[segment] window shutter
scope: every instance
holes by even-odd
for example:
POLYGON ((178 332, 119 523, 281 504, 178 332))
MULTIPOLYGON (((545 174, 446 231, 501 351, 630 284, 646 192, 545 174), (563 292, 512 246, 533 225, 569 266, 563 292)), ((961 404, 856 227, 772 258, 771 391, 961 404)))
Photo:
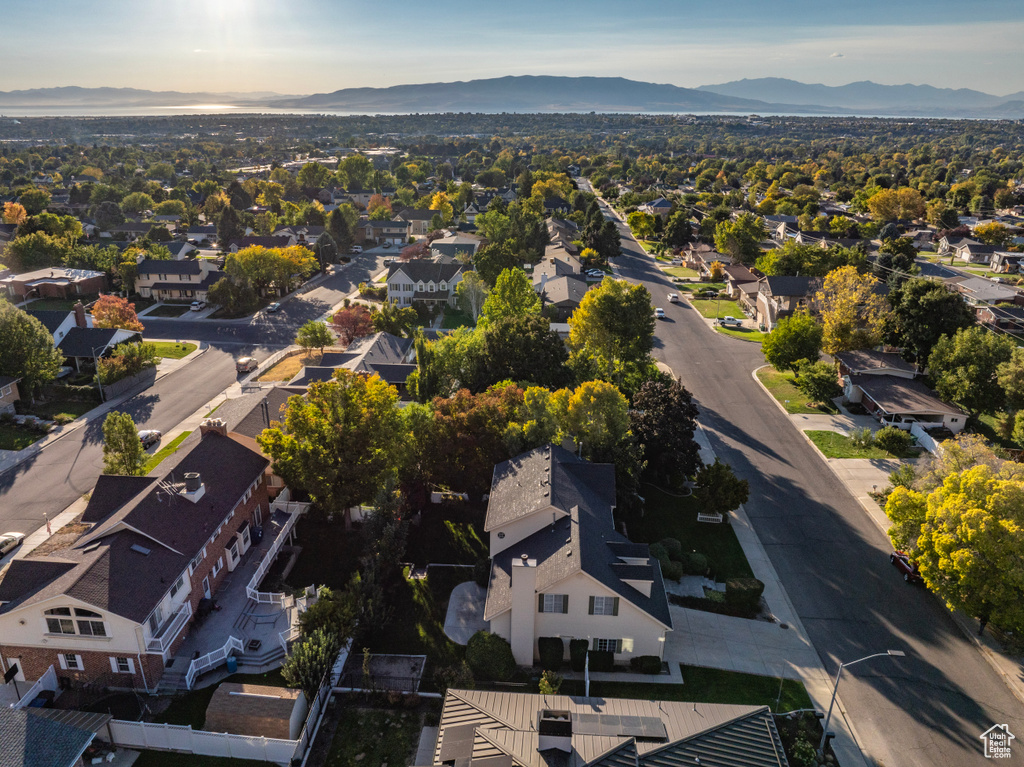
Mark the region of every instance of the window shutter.
POLYGON ((135 673, 134 664, 133 659, 129 658, 126 658, 128 665, 128 673, 133 674, 135 673))
POLYGON ((622 639, 618 639, 616 640, 615 641, 615 652, 617 653, 621 653, 622 651, 622 647, 623 641, 622 639))
POLYGON ((613 602, 611 615, 617 616, 619 611, 619 597, 614 597, 613 602))
POLYGON ((543 613, 544 611, 544 594, 538 594, 538 612, 543 613))
POLYGON ((568 595, 562 595, 561 606, 561 614, 567 614, 568 610, 568 595))
POLYGON ((63 670, 67 670, 66 658, 64 653, 58 653, 58 657, 60 668, 63 670))
POLYGON ((111 667, 112 672, 117 673, 118 669, 117 658, 112 655, 109 659, 111 667))
POLYGON ((589 614, 594 616, 595 612, 595 597, 590 595, 589 600, 589 614))
POLYGON ((76 660, 76 664, 77 670, 84 670, 84 666, 83 659, 81 655, 75 655, 76 660))

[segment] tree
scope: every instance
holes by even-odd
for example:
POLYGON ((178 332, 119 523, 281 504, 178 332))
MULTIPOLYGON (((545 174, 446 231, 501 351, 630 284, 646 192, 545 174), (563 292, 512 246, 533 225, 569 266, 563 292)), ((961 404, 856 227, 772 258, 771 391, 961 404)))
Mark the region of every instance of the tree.
POLYGON ((4 260, 15 272, 31 271, 61 264, 69 250, 62 240, 41 231, 37 231, 23 236, 19 236, 9 243, 4 251, 4 260))
POLYGON ((1024 629, 1024 602, 1021 598, 1024 578, 1020 563, 1024 560, 1024 536, 1019 535, 1024 521, 1024 468, 1007 461, 998 472, 985 464, 947 475, 941 485, 927 494, 903 487, 894 488, 886 503, 886 514, 894 523, 888 532, 895 546, 909 551, 916 561, 925 584, 939 595, 949 606, 980 618, 983 626, 990 620, 1004 629, 1016 633, 1024 629))
POLYGON ((373 330, 377 332, 386 332, 398 336, 410 336, 413 329, 418 324, 418 314, 412 306, 402 307, 395 301, 385 301, 378 307, 371 309, 371 315, 373 330))
POLYGON ((112 295, 107 294, 101 295, 94 305, 92 311, 94 328, 113 328, 131 330, 141 332, 145 329, 143 324, 139 321, 135 311, 135 304, 125 299, 112 295))
POLYGON ((649 290, 642 285, 631 285, 621 280, 605 279, 602 283, 585 294, 579 306, 569 319, 570 330, 569 347, 578 364, 591 365, 601 378, 620 384, 631 367, 635 368, 646 363, 653 348, 655 323, 649 290))
POLYGON ((907 237, 897 237, 885 239, 879 249, 879 254, 875 262, 874 271, 880 280, 887 280, 894 274, 901 279, 905 279, 918 270, 915 264, 917 252, 911 239, 907 237))
POLYGON ((228 277, 222 277, 209 288, 207 295, 209 302, 220 306, 230 315, 239 315, 251 313, 258 306, 259 298, 247 279, 235 280, 228 277))
POLYGON ((634 235, 639 239, 649 239, 653 235, 654 227, 653 215, 639 211, 634 211, 627 216, 627 223, 634 235))
POLYGON ((517 668, 510 644, 503 638, 496 634, 481 630, 476 632, 469 640, 466 647, 466 661, 476 678, 485 680, 508 681, 512 678, 517 668))
POLYGON ((1024 348, 1017 347, 1013 351, 1010 358, 997 366, 997 375, 998 383, 1003 389, 1007 406, 1015 411, 1024 410, 1024 348))
MULTIPOLYGON (((187 216, 188 210, 186 203, 181 200, 171 199, 158 203, 153 209, 154 215, 176 215, 184 218, 187 216)), ((122 210, 123 208, 123 202, 122 200, 122 210)))
POLYGON ((709 265, 709 277, 712 282, 718 282, 722 281, 724 274, 724 266, 720 261, 716 260, 709 265))
POLYGON ((282 676, 290 687, 301 689, 310 703, 315 698, 325 678, 333 667, 343 643, 337 635, 324 628, 316 630, 292 648, 292 652, 280 669, 282 676))
POLYGON ((369 376, 342 368, 335 371, 335 380, 311 383, 305 396, 294 396, 289 399, 283 424, 275 422, 256 439, 261 447, 273 460, 276 473, 289 485, 307 491, 320 511, 328 516, 344 513, 352 506, 372 499, 386 476, 394 470, 394 460, 402 439, 397 404, 398 392, 375 375, 369 376))
POLYGON ((566 366, 568 355, 565 345, 557 333, 550 329, 550 322, 540 315, 532 314, 524 316, 508 317, 489 324, 483 332, 483 365, 488 374, 490 384, 505 380, 554 388, 567 385, 571 379, 571 373, 566 366))
POLYGON ((998 371, 1001 365, 1011 361, 1016 345, 1012 338, 990 332, 979 326, 972 326, 958 331, 952 336, 941 336, 928 358, 928 369, 940 398, 958 404, 974 416, 984 413, 993 413, 1001 408, 1005 401, 1005 393, 998 379, 998 371))
POLYGON ((64 357, 54 346, 53 337, 39 320, 0 298, 0 349, 4 350, 0 357, 0 375, 21 379, 21 391, 33 399, 38 383, 54 379, 58 373, 64 357))
POLYGON ((19 225, 24 222, 28 215, 26 209, 20 203, 12 202, 4 202, 2 221, 7 224, 19 225))
POLYGON ((771 333, 763 339, 762 348, 766 361, 777 370, 796 370, 801 360, 817 361, 820 356, 823 332, 823 327, 806 312, 799 312, 788 317, 781 318, 771 333))
POLYGON ((353 231, 352 233, 353 224, 350 218, 342 208, 345 207, 352 208, 347 204, 336 209, 330 213, 327 219, 327 231, 336 243, 340 253, 347 253, 351 250, 354 240, 353 231))
POLYGON ((836 370, 833 364, 826 362, 811 362, 803 360, 797 364, 796 371, 797 375, 795 383, 798 389, 809 398, 811 402, 830 403, 833 397, 837 396, 840 390, 836 370))
POLYGON ((143 474, 143 468, 147 458, 142 446, 134 421, 128 413, 112 411, 107 416, 103 424, 104 446, 103 445, 104 467, 103 473, 128 476, 139 476, 143 474))
POLYGON ((457 298, 460 309, 472 317, 474 322, 478 320, 488 295, 488 291, 482 277, 476 272, 470 271, 465 273, 456 288, 457 298))
POLYGON ((218 240, 223 248, 227 248, 230 242, 241 237, 245 231, 241 224, 238 214, 232 206, 226 206, 221 213, 217 221, 217 226, 218 240))
POLYGON ((1013 235, 1010 229, 1001 223, 995 222, 977 225, 973 231, 973 235, 979 240, 984 243, 1001 247, 1007 244, 1013 235))
POLYGON ((734 510, 747 501, 749 494, 749 483, 736 477, 731 467, 716 458, 713 464, 704 464, 695 474, 695 498, 706 513, 719 513, 724 515, 734 510))
POLYGON ((336 263, 339 259, 340 253, 336 242, 329 232, 325 231, 318 237, 313 249, 314 254, 319 262, 321 267, 322 272, 325 265, 331 263, 336 263))
POLYGON ((961 329, 970 327, 975 324, 974 312, 958 293, 950 290, 944 285, 924 278, 913 278, 891 287, 888 297, 891 308, 885 317, 883 328, 883 338, 889 343, 903 348, 905 355, 923 365, 928 359, 934 346, 943 335, 951 336, 961 329))
POLYGON ((302 166, 297 175, 296 180, 299 186, 303 188, 318 190, 326 186, 330 177, 331 173, 330 169, 320 163, 312 162, 307 162, 302 166))
POLYGON ((877 281, 873 276, 860 274, 854 266, 844 266, 830 272, 826 275, 822 289, 815 296, 823 326, 823 350, 829 354, 847 350, 873 347, 878 343, 881 333, 881 327, 887 308, 885 298, 876 291, 877 281))
POLYGON ((574 390, 562 389, 551 394, 550 408, 562 436, 569 436, 580 446, 584 455, 591 460, 606 460, 611 457, 612 450, 625 438, 629 428, 628 401, 615 385, 603 381, 587 381, 574 390))
POLYGON ((480 317, 481 326, 516 317, 523 317, 540 312, 541 304, 540 298, 523 270, 516 268, 504 270, 498 277, 494 287, 488 294, 483 304, 480 317))
POLYGON ((18 198, 17 202, 22 206, 28 215, 37 215, 46 209, 50 203, 51 197, 50 193, 46 190, 41 188, 31 188, 23 191, 18 198))
POLYGON ((516 268, 522 261, 518 253, 513 250, 513 245, 509 242, 503 242, 499 244, 490 244, 480 249, 474 256, 474 267, 488 287, 493 287, 501 273, 506 270, 516 268))
MULTIPOLYGON (((322 356, 324 348, 333 344, 335 340, 334 335, 328 327, 326 323, 314 320, 310 320, 300 327, 296 337, 295 342, 305 350, 307 357, 313 349, 319 349, 322 356)), ((362 308, 366 315, 365 320, 367 332, 372 325, 369 318, 369 312, 362 308)), ((352 341, 353 337, 347 339, 346 343, 352 341)))
POLYGON ((318 589, 317 600, 298 616, 302 636, 307 638, 320 629, 346 639, 351 637, 355 627, 355 619, 358 608, 355 594, 349 590, 336 592, 326 586, 322 586, 318 589))
POLYGON ((761 252, 760 244, 768 236, 760 218, 750 213, 742 213, 735 221, 727 220, 719 222, 716 226, 714 232, 715 247, 721 253, 727 254, 746 263, 753 263, 761 252))
POLYGON ((655 380, 645 382, 633 397, 629 415, 629 428, 642 448, 644 458, 649 468, 663 476, 677 473, 687 476, 694 474, 700 464, 699 449, 694 437, 699 410, 693 402, 691 393, 682 385, 681 378, 669 381, 655 380))
POLYGON ((677 211, 669 217, 665 230, 664 239, 671 246, 676 247, 680 247, 689 243, 692 239, 692 227, 689 214, 685 211, 677 211))

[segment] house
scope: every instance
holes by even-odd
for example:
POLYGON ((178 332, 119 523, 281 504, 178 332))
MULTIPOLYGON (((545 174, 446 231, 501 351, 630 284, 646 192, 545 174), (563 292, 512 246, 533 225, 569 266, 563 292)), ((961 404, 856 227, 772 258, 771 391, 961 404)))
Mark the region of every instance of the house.
POLYGON ((207 421, 201 426, 199 440, 158 477, 101 475, 80 520, 90 528, 74 542, 59 549, 14 560, 0 575, 0 655, 9 662, 18 662, 27 678, 37 678, 52 664, 65 682, 100 683, 107 687, 155 690, 167 664, 185 639, 201 601, 211 599, 251 546, 253 531, 270 512, 265 474, 269 459, 228 436, 221 424, 207 421))
POLYGON ((176 234, 181 221, 181 216, 174 214, 157 214, 149 217, 147 222, 151 223, 156 226, 165 226, 172 235, 176 234))
POLYGON ((758 282, 765 276, 760 271, 740 264, 733 264, 723 268, 723 275, 726 286, 726 291, 730 298, 738 299, 743 292, 743 286, 753 286, 745 292, 751 292, 756 295, 758 291, 758 282))
POLYGON ((185 300, 206 300, 211 286, 227 275, 218 269, 213 261, 204 259, 187 259, 180 261, 145 259, 138 264, 136 283, 136 289, 141 296, 162 301, 170 299, 185 300))
POLYGON ((970 263, 989 263, 993 255, 999 248, 994 245, 988 245, 976 243, 963 243, 956 248, 955 257, 960 260, 970 263))
POLYGON ((0 375, 0 414, 4 413, 15 414, 15 407, 14 403, 20 399, 20 393, 18 387, 18 383, 22 378, 16 377, 0 375))
POLYGON ((281 236, 293 238, 296 244, 303 245, 311 248, 315 245, 319 238, 326 230, 324 226, 308 225, 299 225, 295 226, 279 226, 273 233, 274 236, 281 236))
POLYGON ((154 226, 152 223, 135 221, 127 221, 125 222, 108 228, 101 233, 101 237, 108 237, 116 239, 124 239, 129 241, 133 241, 146 236, 154 226))
POLYGON ((191 226, 186 231, 186 239, 190 242, 196 244, 213 244, 217 239, 217 227, 214 225, 204 225, 200 226, 191 226))
MULTIPOLYGON (((408 234, 411 236, 425 236, 428 232, 430 223, 434 216, 438 214, 437 210, 410 208, 406 208, 398 213, 394 218, 400 220, 408 222, 409 226, 408 234)), ((469 210, 467 207, 467 219, 471 224, 475 218, 475 210, 472 218, 468 216, 469 210)))
POLYGON ((387 280, 387 295, 389 301, 394 301, 400 306, 410 306, 418 301, 427 304, 446 304, 454 308, 456 296, 455 290, 463 275, 469 268, 460 263, 438 263, 426 260, 414 260, 390 264, 387 280))
POLYGON ((535 282, 534 287, 540 295, 543 306, 549 306, 554 307, 555 316, 551 318, 553 322, 567 322, 569 318, 579 306, 592 283, 583 278, 572 276, 560 276, 549 279, 547 274, 542 274, 540 282, 535 282))
POLYGON ((545 214, 550 215, 556 213, 568 213, 571 209, 571 203, 558 196, 546 198, 543 203, 543 210, 545 214))
POLYGON ((995 328, 1017 332, 1024 332, 1024 306, 1007 304, 989 305, 977 308, 976 315, 978 322, 995 328))
POLYGON ((332 380, 335 369, 342 368, 368 375, 377 375, 385 382, 396 387, 400 394, 404 394, 406 378, 418 367, 413 363, 416 354, 413 339, 398 337, 384 331, 353 340, 345 352, 325 352, 316 366, 304 366, 287 385, 291 387, 307 387, 311 382, 332 380))
POLYGON ((1020 273, 1022 265, 1024 265, 1024 253, 1016 253, 996 250, 992 253, 990 258, 989 265, 991 271, 998 273, 1009 273, 1016 274, 1020 273))
POLYGON ((451 689, 445 695, 431 764, 436 767, 669 767, 702 764, 711 767, 786 767, 787 761, 772 714, 767 706, 758 706, 557 695, 451 689))
POLYGON ((170 253, 173 260, 182 260, 190 256, 197 251, 197 247, 187 242, 173 241, 171 242, 162 243, 170 253))
POLYGON ((549 238, 549 246, 559 247, 572 255, 578 255, 579 249, 574 243, 580 239, 580 234, 578 225, 571 221, 550 217, 545 222, 549 238))
POLYGON ((562 447, 546 445, 495 466, 485 520, 492 561, 484 613, 492 632, 508 640, 518 664, 531 667, 537 655, 539 637, 586 638, 592 650, 611 651, 618 661, 644 655, 663 657, 666 636, 673 628, 660 567, 645 544, 634 544, 615 530, 613 512, 616 502, 614 465, 589 463, 562 447))
POLYGON ((55 347, 76 370, 81 370, 82 363, 94 364, 98 358, 108 355, 113 348, 121 343, 139 341, 143 340, 141 334, 132 330, 93 327, 91 315, 86 314, 84 307, 79 301, 71 311, 43 310, 26 312, 41 322, 53 338, 55 347))
POLYGON ((27 309, 27 313, 41 322, 53 338, 55 348, 59 346, 71 329, 75 327, 84 328, 92 328, 92 316, 86 313, 84 308, 79 301, 71 311, 49 310, 37 310, 27 309))
POLYGON ((980 242, 966 237, 956 237, 944 236, 939 240, 937 251, 939 255, 955 255, 959 248, 965 245, 980 245, 980 242))
POLYGON ((381 221, 361 220, 355 229, 356 240, 379 245, 386 243, 393 245, 404 245, 408 243, 411 227, 410 222, 405 220, 385 220, 381 221))
POLYGON ((660 197, 650 202, 642 204, 638 208, 639 211, 662 218, 664 220, 668 218, 673 209, 673 203, 663 197, 660 197))
POLYGON ((820 286, 820 279, 816 278, 793 276, 768 276, 759 281, 757 298, 755 306, 755 318, 760 325, 764 325, 770 332, 780 318, 790 315, 800 309, 809 308, 811 298, 820 286))
POLYGON ((956 277, 945 280, 945 284, 950 288, 959 292, 965 301, 977 311, 979 307, 1004 303, 1024 303, 1024 298, 1014 289, 981 277, 956 277))
POLYGON ((17 302, 30 298, 58 298, 65 299, 75 296, 95 295, 106 290, 108 286, 106 276, 103 272, 56 266, 0 278, 0 284, 6 291, 9 298, 17 302))
POLYGON ((218 686, 206 708, 204 729, 208 731, 290 740, 298 740, 308 709, 306 699, 301 690, 283 687, 225 682, 218 686))
POLYGON ((967 414, 957 406, 944 402, 922 383, 916 379, 892 374, 852 373, 843 376, 843 395, 845 403, 862 403, 866 410, 887 425, 904 425, 904 429, 916 422, 921 424, 923 428, 944 427, 954 433, 960 432, 966 424, 967 414))
POLYGON ((535 288, 545 279, 551 279, 564 276, 577 276, 582 274, 582 263, 576 256, 559 245, 548 245, 545 250, 545 254, 542 260, 533 267, 532 275, 535 288))
POLYGON ((285 248, 293 246, 297 243, 297 238, 293 235, 282 235, 254 236, 248 236, 232 240, 229 244, 228 249, 231 253, 236 253, 240 250, 250 247, 261 247, 269 249, 276 248, 285 248))
POLYGON ((905 361, 898 353, 869 350, 852 350, 837 353, 833 355, 838 364, 840 377, 851 375, 887 375, 910 379, 914 379, 920 372, 918 364, 905 361))
MULTIPOLYGON (((3 746, 0 756, 1 767, 80 767, 85 764, 83 756, 97 734, 94 729, 77 726, 53 716, 59 712, 50 709, 2 707, 0 711, 0 742, 3 746)), ((60 712, 73 714, 80 720, 98 716, 100 720, 110 720, 110 715, 84 715, 78 712, 60 712)))
POLYGON ((430 243, 431 256, 435 258, 443 257, 449 259, 457 259, 461 257, 472 260, 478 250, 488 243, 486 239, 479 236, 460 233, 437 239, 430 243))

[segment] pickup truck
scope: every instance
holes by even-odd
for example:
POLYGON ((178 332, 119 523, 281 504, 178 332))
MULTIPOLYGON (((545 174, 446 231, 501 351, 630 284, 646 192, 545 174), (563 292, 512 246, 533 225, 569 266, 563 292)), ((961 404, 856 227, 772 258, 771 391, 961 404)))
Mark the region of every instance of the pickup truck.
POLYGON ((718 320, 719 324, 723 326, 732 327, 742 327, 742 321, 734 317, 730 316, 726 316, 718 320))

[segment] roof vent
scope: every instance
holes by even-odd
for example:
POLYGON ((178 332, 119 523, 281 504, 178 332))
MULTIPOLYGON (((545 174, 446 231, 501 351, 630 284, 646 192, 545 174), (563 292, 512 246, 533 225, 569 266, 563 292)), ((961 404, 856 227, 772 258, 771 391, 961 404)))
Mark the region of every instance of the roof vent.
POLYGON ((132 551, 134 551, 143 555, 148 555, 151 553, 151 549, 142 546, 137 544, 134 544, 130 547, 132 551))
POLYGON ((201 475, 197 472, 188 472, 184 474, 186 492, 191 493, 196 492, 202 485, 201 475))
POLYGON ((542 752, 551 749, 556 749, 568 753, 572 753, 572 738, 573 728, 571 711, 565 710, 553 710, 543 709, 539 712, 538 731, 538 751, 542 752))

